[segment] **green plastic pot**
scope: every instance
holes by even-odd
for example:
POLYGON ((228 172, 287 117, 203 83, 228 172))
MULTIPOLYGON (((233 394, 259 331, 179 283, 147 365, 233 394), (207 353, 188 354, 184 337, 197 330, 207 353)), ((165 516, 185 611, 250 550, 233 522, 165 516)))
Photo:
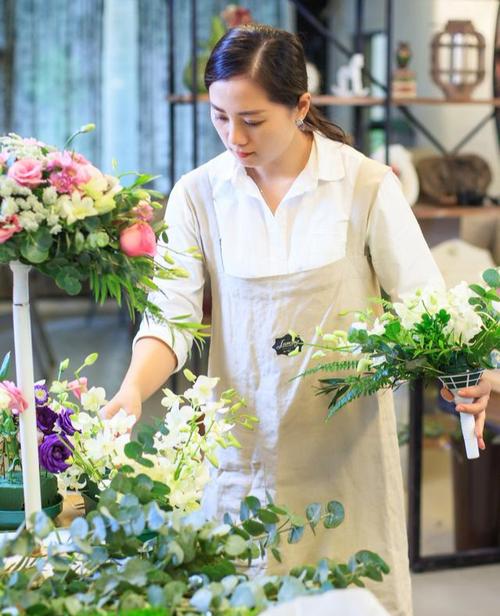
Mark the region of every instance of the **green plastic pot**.
MULTIPOLYGON (((16 471, 4 476, 0 476, 0 530, 12 530, 17 528, 25 520, 24 497, 22 478, 22 472, 16 471)), ((57 489, 57 480, 55 476, 46 472, 40 473, 41 498, 43 511, 52 519, 56 517, 62 510, 62 498, 57 489)))

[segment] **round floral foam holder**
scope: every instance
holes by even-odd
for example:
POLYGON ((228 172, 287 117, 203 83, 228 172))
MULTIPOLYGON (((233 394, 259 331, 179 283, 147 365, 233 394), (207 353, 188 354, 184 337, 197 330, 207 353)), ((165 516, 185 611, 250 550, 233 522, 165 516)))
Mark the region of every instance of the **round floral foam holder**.
MULTIPOLYGON (((447 375, 439 377, 442 384, 450 390, 454 397, 454 404, 469 404, 473 402, 473 398, 458 395, 458 389, 465 388, 477 385, 483 373, 483 370, 477 370, 451 375, 447 375)), ((472 459, 479 458, 479 451, 475 429, 475 419, 472 414, 461 412, 460 417, 461 427, 467 458, 472 459)))

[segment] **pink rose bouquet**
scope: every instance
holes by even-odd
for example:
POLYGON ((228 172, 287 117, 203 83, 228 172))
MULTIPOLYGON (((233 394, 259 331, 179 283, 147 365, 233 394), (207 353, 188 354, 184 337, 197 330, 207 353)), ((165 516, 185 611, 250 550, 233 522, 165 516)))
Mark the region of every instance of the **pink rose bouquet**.
MULTIPOLYGON (((93 130, 94 125, 86 125, 74 134, 61 150, 32 138, 26 139, 14 134, 0 137, 0 264, 16 260, 33 267, 55 280, 56 284, 70 294, 78 294, 86 281, 99 303, 112 296, 120 303, 125 300, 133 319, 136 311, 145 312, 155 320, 163 320, 160 309, 148 299, 148 292, 159 290, 154 279, 185 277, 185 271, 177 267, 171 257, 155 260, 157 240, 166 238, 164 221, 153 221, 154 210, 163 207, 159 200, 164 196, 144 187, 153 177, 145 174, 137 175, 131 186, 123 187, 119 178, 102 172, 83 156, 68 146, 75 136, 93 130)), ((175 319, 172 326, 193 330, 196 339, 203 337, 200 327, 175 319)))

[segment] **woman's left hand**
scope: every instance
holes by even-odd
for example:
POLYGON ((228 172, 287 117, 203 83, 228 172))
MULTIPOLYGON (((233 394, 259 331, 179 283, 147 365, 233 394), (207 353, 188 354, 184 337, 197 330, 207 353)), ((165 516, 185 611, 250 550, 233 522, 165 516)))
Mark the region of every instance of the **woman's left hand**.
MULTIPOLYGON (((455 411, 467 413, 474 415, 475 421, 475 431, 478 441, 478 446, 483 451, 486 447, 483 437, 483 433, 486 415, 486 410, 490 397, 492 387, 490 382, 482 377, 478 385, 465 388, 458 390, 458 395, 475 399, 471 404, 458 404, 455 411)), ((446 388, 441 388, 441 396, 448 401, 453 401, 453 394, 446 388)))

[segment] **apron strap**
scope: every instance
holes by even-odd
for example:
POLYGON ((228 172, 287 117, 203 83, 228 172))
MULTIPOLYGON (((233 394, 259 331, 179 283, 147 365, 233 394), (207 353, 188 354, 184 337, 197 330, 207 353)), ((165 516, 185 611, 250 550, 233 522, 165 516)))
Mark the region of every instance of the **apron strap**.
POLYGON ((365 256, 369 257, 369 251, 367 243, 367 231, 370 214, 383 178, 391 168, 367 157, 364 157, 359 167, 354 187, 350 217, 348 228, 346 253, 350 256, 365 256))

